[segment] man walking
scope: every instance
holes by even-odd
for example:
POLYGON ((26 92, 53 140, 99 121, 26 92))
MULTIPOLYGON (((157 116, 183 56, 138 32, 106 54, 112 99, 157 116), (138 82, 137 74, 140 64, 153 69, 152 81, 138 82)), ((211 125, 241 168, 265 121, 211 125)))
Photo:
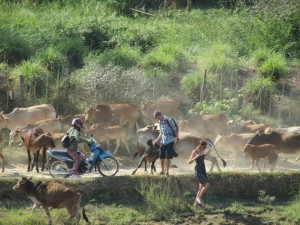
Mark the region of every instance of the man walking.
POLYGON ((156 110, 154 113, 154 118, 159 120, 160 129, 160 133, 156 140, 152 141, 154 145, 161 141, 161 145, 160 154, 159 156, 161 161, 161 170, 162 170, 160 174, 163 175, 169 176, 169 171, 171 160, 173 157, 177 157, 177 152, 176 154, 173 148, 174 148, 174 138, 176 138, 176 142, 180 141, 179 140, 179 137, 177 127, 175 124, 174 120, 171 119, 161 113, 160 111, 156 110))

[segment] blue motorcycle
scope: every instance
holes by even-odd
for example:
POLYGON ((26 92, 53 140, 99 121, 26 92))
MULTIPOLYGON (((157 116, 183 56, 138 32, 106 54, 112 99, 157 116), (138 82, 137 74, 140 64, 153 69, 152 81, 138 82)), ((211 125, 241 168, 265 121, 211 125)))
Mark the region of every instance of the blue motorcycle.
MULTIPOLYGON (((47 162, 46 166, 48 166, 50 175, 55 178, 64 178, 69 177, 73 166, 73 159, 68 155, 67 150, 55 149, 49 149, 47 152, 49 156, 48 162, 47 162)), ((103 149, 96 145, 94 138, 90 138, 90 143, 89 145, 90 149, 97 149, 99 154, 96 160, 95 165, 95 169, 98 168, 99 173, 103 176, 112 176, 116 175, 119 169, 119 165, 117 160, 115 159, 113 155, 108 152, 104 151, 103 149)), ((82 159, 78 170, 78 174, 81 175, 87 172, 89 167, 90 167, 94 158, 94 154, 91 150, 91 153, 87 158, 82 159)))

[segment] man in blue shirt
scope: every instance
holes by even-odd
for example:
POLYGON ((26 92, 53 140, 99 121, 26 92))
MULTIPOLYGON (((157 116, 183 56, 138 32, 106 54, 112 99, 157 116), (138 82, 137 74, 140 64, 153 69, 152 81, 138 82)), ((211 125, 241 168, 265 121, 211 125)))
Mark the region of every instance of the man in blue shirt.
POLYGON ((161 162, 161 168, 162 172, 160 174, 168 176, 169 175, 169 171, 171 160, 174 156, 174 141, 175 137, 177 143, 179 141, 179 137, 177 128, 173 120, 162 114, 160 111, 156 110, 154 113, 154 118, 159 120, 160 129, 160 133, 156 140, 152 141, 154 145, 160 142, 161 140, 161 144, 160 155, 159 155, 161 162))

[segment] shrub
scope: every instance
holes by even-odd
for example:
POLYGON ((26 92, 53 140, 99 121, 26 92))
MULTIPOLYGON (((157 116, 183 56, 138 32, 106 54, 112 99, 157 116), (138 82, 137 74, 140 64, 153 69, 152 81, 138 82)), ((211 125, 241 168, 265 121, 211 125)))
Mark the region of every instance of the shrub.
POLYGON ((265 60, 260 67, 259 70, 260 75, 266 78, 270 77, 273 81, 277 81, 281 78, 285 77, 288 71, 286 62, 284 58, 280 55, 276 54, 272 54, 269 58, 265 60))
POLYGON ((51 72, 58 73, 56 72, 61 72, 66 66, 67 64, 66 57, 61 54, 57 49, 51 46, 45 51, 37 56, 39 61, 51 72))
POLYGON ((0 62, 5 62, 9 64, 10 65, 14 65, 19 63, 23 60, 24 60, 28 59, 31 55, 31 50, 27 42, 17 34, 6 29, 0 28, 0 62))
POLYGON ((124 46, 120 47, 118 47, 109 51, 105 52, 101 57, 101 62, 103 65, 108 64, 114 64, 125 68, 129 68, 134 66, 137 65, 139 58, 140 54, 138 49, 131 48, 124 46))

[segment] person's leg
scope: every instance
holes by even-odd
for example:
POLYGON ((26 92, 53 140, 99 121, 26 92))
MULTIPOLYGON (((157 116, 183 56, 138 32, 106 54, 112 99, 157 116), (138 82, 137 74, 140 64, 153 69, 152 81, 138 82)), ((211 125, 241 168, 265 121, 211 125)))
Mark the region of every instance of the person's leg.
POLYGON ((68 150, 67 151, 67 152, 73 160, 73 165, 72 169, 71 174, 72 175, 76 174, 76 161, 77 157, 75 156, 77 156, 77 152, 76 151, 68 150))
POLYGON ((78 169, 80 165, 81 157, 81 155, 76 152, 75 161, 74 159, 73 169, 76 175, 78 173, 78 169))
POLYGON ((206 193, 210 186, 210 183, 208 182, 206 182, 201 189, 200 192, 199 196, 200 202, 201 204, 201 201, 205 193, 206 193))
POLYGON ((168 175, 169 175, 169 171, 170 163, 171 160, 169 159, 165 159, 165 174, 168 175))
POLYGON ((164 174, 165 172, 165 159, 160 159, 161 163, 161 174, 164 174))

